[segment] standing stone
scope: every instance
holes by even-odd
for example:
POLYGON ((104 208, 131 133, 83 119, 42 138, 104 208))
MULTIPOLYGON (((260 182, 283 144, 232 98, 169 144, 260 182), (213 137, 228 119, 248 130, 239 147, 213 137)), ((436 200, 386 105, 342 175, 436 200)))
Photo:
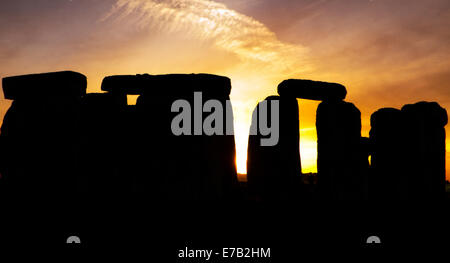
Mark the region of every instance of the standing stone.
POLYGON ((126 105, 126 97, 118 98, 110 93, 91 93, 84 95, 82 106, 82 119, 80 127, 80 154, 84 158, 79 164, 79 180, 78 182, 80 191, 91 196, 103 196, 117 194, 122 190, 128 176, 121 176, 119 170, 120 165, 126 161, 125 157, 129 155, 123 151, 122 143, 125 136, 124 132, 128 128, 123 121, 123 112, 126 105))
POLYGON ((320 194, 322 199, 341 200, 356 200, 365 198, 366 187, 365 185, 368 162, 366 151, 361 138, 361 123, 360 112, 352 103, 341 101, 329 101, 320 103, 317 110, 316 120, 316 124, 318 143, 318 158, 317 162, 318 170, 318 181, 320 194))
POLYGON ((447 111, 435 102, 419 102, 414 104, 410 104, 403 106, 401 110, 404 115, 405 121, 405 149, 404 153, 406 166, 404 167, 408 176, 409 199, 442 199, 445 195, 445 140, 446 136, 444 127, 448 121, 447 111))
POLYGON ((276 96, 270 96, 265 99, 268 107, 267 116, 259 116, 258 110, 261 106, 260 102, 253 113, 253 119, 249 137, 248 150, 247 170, 248 186, 250 191, 257 199, 264 200, 288 200, 294 198, 296 189, 295 185, 301 174, 301 166, 299 150, 299 125, 298 104, 296 98, 276 96), (279 130, 279 139, 277 144, 273 146, 261 146, 261 139, 271 137, 262 135, 258 127, 262 117, 267 118, 270 127, 273 122, 271 115, 271 101, 275 101, 279 102, 279 130), (252 131, 258 131, 252 136, 252 131))
POLYGON ((382 108, 373 113, 370 120, 371 124, 370 139, 372 145, 371 160, 371 169, 369 181, 369 196, 370 200, 403 200, 407 198, 407 187, 408 175, 405 168, 409 162, 404 158, 406 145, 404 139, 406 131, 404 127, 404 121, 403 114, 400 110, 392 108, 382 108))
POLYGON ((1 136, 1 151, 5 161, 1 172, 5 180, 6 188, 12 193, 23 196, 34 196, 32 198, 51 197, 53 201, 64 197, 73 192, 76 179, 76 168, 78 161, 79 133, 79 126, 81 99, 86 93, 86 77, 76 72, 56 72, 3 78, 3 88, 6 98, 14 100, 4 119, 1 136))

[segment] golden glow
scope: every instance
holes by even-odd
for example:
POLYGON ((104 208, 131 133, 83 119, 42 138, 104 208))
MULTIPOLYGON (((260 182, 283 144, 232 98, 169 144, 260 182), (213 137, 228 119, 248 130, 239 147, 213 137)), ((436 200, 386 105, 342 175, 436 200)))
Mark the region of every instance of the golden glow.
MULTIPOLYGON (((315 109, 319 103, 314 101, 303 101, 299 100, 300 108, 299 116, 300 122, 299 132, 300 136, 300 142, 299 149, 301 157, 302 173, 317 173, 317 137, 315 123, 310 121, 315 119, 315 109)), ((246 109, 240 111, 235 108, 235 114, 238 116, 245 115, 245 118, 237 118, 235 125, 236 155, 236 164, 238 173, 245 174, 246 170, 248 139, 249 127, 251 119, 252 108, 245 110, 246 109), (248 123, 244 121, 248 119, 248 123), (247 115, 243 114, 247 112, 247 115)))
POLYGON ((249 127, 244 123, 236 123, 234 129, 235 127, 235 131, 236 153, 236 162, 237 172, 241 174, 246 174, 247 170, 247 151, 248 141, 249 127))
POLYGON ((127 95, 127 104, 130 105, 136 105, 137 100, 138 96, 139 95, 127 95))
POLYGON ((302 173, 317 173, 317 151, 316 128, 306 128, 300 130, 300 151, 301 157, 302 173))

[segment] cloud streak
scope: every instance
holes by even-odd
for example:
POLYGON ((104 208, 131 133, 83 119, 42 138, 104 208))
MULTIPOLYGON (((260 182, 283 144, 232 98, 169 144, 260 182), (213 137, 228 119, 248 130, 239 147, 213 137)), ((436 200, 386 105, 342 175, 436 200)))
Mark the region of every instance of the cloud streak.
POLYGON ((142 29, 147 29, 152 32, 163 32, 167 34, 174 34, 183 33, 202 41, 209 41, 216 47, 237 55, 241 63, 252 64, 256 63, 261 67, 269 70, 278 77, 281 72, 287 74, 309 69, 306 60, 308 49, 302 46, 282 42, 278 40, 275 34, 259 21, 230 9, 225 4, 204 0, 170 0, 166 1, 144 0, 118 0, 111 10, 103 17, 102 21, 112 20, 120 22, 130 23, 142 29))

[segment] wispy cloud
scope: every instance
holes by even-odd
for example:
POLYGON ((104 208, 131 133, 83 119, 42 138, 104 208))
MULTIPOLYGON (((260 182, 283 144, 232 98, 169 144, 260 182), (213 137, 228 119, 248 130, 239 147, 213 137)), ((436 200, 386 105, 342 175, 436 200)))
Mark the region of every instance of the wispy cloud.
POLYGON ((265 25, 250 17, 230 9, 224 4, 206 0, 169 0, 165 1, 147 0, 118 0, 111 10, 101 19, 102 21, 111 20, 130 23, 141 29, 149 29, 171 34, 184 33, 192 37, 205 41, 211 41, 214 46, 237 55, 241 63, 247 63, 251 64, 258 63, 258 67, 267 68, 275 75, 282 73, 302 72, 310 67, 306 61, 306 55, 308 51, 304 46, 286 43, 279 41, 274 32, 270 31, 265 25))

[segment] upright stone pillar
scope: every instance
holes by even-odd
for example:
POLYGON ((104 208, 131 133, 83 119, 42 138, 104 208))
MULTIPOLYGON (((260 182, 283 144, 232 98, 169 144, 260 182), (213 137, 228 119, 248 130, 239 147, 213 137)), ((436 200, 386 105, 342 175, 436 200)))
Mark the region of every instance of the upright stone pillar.
POLYGON ((298 194, 295 186, 301 174, 301 166, 299 150, 299 127, 298 104, 296 98, 279 96, 269 96, 264 101, 259 103, 253 113, 252 122, 252 126, 250 130, 248 149, 247 170, 248 186, 251 193, 257 198, 263 200, 289 200, 294 198, 298 194), (276 136, 278 132, 277 142, 273 145, 262 145, 262 140, 276 136), (260 131, 261 124, 265 124, 272 129, 272 133, 267 135, 260 131), (280 111, 276 111, 274 116, 271 114, 276 106, 280 111), (266 111, 261 111, 261 107, 266 107, 266 111), (279 119, 277 121, 272 118, 274 117, 279 119), (279 127, 276 127, 276 123, 279 123, 279 127), (277 132, 273 129, 279 129, 277 132))
POLYGON ((404 115, 405 121, 405 146, 404 157, 407 164, 404 168, 408 176, 407 184, 409 192, 408 194, 410 199, 442 199, 445 195, 445 138, 446 136, 444 127, 448 121, 447 111, 435 102, 419 102, 414 104, 410 104, 403 106, 401 110, 404 115))
POLYGON ((361 123, 360 112, 352 103, 341 101, 325 101, 318 105, 316 120, 316 124, 318 143, 318 158, 317 162, 319 181, 319 190, 322 199, 343 200, 357 200, 364 199, 366 194, 366 178, 368 166, 367 156, 365 148, 362 144, 361 133, 361 123))
POLYGON ((110 93, 90 93, 84 96, 82 106, 82 116, 80 138, 81 136, 80 149, 80 154, 83 158, 78 165, 79 171, 79 184, 80 193, 103 197, 119 194, 126 191, 127 183, 127 179, 131 175, 129 170, 125 176, 120 173, 120 167, 122 163, 129 167, 133 167, 132 163, 125 161, 129 153, 123 148, 123 143, 127 137, 124 132, 130 128, 124 123, 123 112, 126 106, 126 97, 124 93, 121 100, 110 93))
POLYGON ((407 185, 408 175, 405 167, 409 162, 405 160, 406 148, 404 137, 406 132, 404 126, 404 121, 403 114, 400 110, 392 108, 382 108, 373 113, 370 120, 371 124, 370 139, 372 147, 371 156, 371 167, 369 181, 369 199, 378 201, 399 200, 407 199, 407 185))

